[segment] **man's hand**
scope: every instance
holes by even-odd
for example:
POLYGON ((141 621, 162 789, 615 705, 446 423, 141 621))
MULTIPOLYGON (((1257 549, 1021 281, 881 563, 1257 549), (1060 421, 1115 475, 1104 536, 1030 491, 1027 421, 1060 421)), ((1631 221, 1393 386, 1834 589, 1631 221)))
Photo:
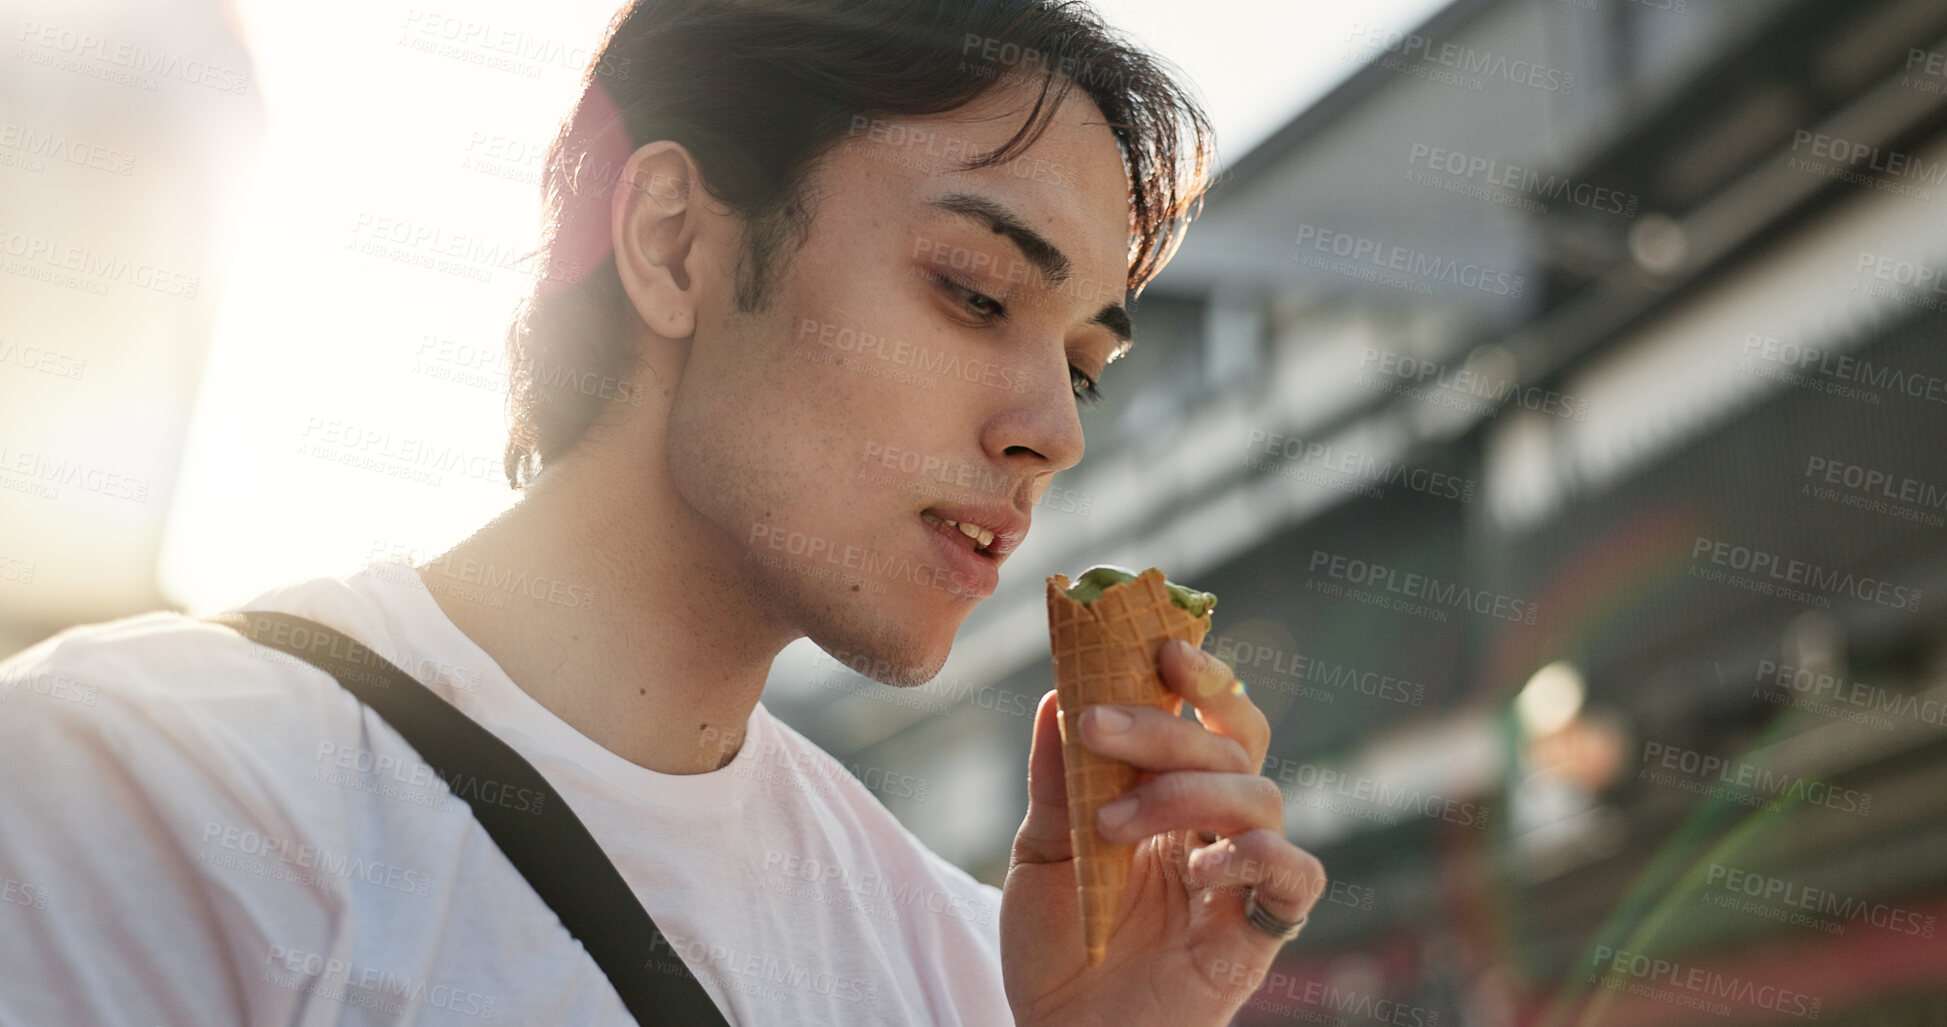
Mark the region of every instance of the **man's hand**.
POLYGON ((1246 894, 1255 886, 1259 906, 1277 918, 1294 922, 1307 914, 1326 883, 1320 861, 1284 838, 1282 793, 1261 771, 1271 733, 1265 716, 1241 691, 1225 664, 1185 643, 1172 640, 1159 656, 1163 681, 1195 709, 1199 724, 1149 707, 1096 706, 1080 719, 1085 745, 1144 770, 1142 782, 1103 810, 1104 821, 1121 806, 1131 811, 1122 822, 1097 826, 1110 841, 1141 841, 1102 966, 1086 969, 1054 691, 1044 696, 1037 713, 1030 760, 1028 813, 1014 843, 1000 917, 1005 987, 1018 1024, 1197 1027, 1226 1025, 1262 978, 1283 942, 1251 926, 1245 919, 1246 894), (1110 710, 1129 716, 1125 730, 1107 730, 1110 710))

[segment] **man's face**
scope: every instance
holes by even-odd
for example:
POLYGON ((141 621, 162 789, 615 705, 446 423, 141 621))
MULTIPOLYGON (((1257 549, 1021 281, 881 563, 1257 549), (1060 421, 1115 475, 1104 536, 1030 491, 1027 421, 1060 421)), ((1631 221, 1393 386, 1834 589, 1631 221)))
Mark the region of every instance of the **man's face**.
POLYGON ((952 170, 969 157, 997 149, 1020 127, 1024 94, 1005 86, 960 111, 918 119, 859 120, 808 182, 815 216, 809 238, 772 282, 767 307, 755 316, 734 311, 729 278, 706 292, 670 416, 669 469, 684 499, 727 537, 726 558, 772 617, 890 684, 918 684, 936 675, 966 614, 993 589, 1004 552, 1019 544, 1034 505, 1056 472, 1078 463, 1084 450, 1075 389, 1096 378, 1123 343, 1128 237, 1128 181, 1114 137, 1092 101, 1072 91, 1043 135, 1010 163, 968 172, 952 170), (948 520, 977 526, 971 537, 948 520))

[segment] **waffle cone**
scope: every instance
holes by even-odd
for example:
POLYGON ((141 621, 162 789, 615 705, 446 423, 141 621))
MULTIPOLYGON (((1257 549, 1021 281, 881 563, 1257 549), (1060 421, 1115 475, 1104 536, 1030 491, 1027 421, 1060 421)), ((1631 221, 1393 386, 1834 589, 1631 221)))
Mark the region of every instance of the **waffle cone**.
POLYGON ((1071 580, 1059 574, 1048 579, 1047 598, 1072 845, 1088 967, 1101 964, 1128 879, 1137 844, 1108 842, 1096 828, 1097 810, 1137 784, 1138 768, 1096 753, 1081 741, 1078 718, 1086 706, 1099 703, 1152 706, 1176 714, 1181 710, 1181 697, 1164 686, 1156 666, 1162 644, 1177 638, 1199 647, 1210 625, 1209 613, 1196 618, 1170 601, 1161 571, 1152 567, 1131 581, 1111 587, 1086 606, 1066 596, 1071 580))

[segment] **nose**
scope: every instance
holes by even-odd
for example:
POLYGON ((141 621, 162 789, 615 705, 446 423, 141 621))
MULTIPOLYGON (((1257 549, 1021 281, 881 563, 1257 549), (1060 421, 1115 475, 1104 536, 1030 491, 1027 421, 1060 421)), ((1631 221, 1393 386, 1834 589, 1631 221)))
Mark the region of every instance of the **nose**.
POLYGON ((1033 367, 1022 369, 1027 385, 1018 392, 1003 392, 1004 402, 987 422, 981 442, 991 458, 1022 475, 1037 478, 1037 493, 1054 473, 1075 466, 1083 456, 1085 444, 1065 353, 1055 350, 1052 360, 1037 360, 1033 367))

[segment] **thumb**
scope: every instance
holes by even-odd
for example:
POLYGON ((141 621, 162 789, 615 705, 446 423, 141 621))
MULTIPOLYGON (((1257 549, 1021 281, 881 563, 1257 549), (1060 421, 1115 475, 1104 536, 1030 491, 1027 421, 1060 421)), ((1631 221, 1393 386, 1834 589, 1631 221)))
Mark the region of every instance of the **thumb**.
POLYGON ((1043 696, 1036 712, 1029 762, 1029 809, 1015 840, 1012 856, 1012 863, 1042 863, 1070 859, 1073 853, 1058 714, 1057 692, 1051 690, 1043 696))

